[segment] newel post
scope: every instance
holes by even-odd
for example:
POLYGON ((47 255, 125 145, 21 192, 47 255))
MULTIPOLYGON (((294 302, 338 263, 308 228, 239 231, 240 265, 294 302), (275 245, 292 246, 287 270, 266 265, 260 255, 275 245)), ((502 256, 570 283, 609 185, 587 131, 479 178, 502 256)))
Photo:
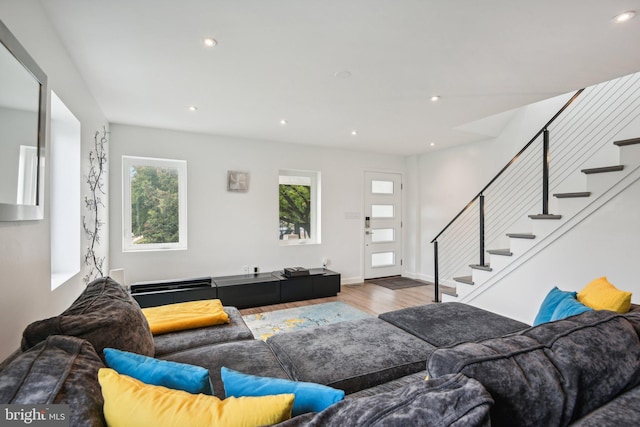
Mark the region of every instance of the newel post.
POLYGON ((433 244, 434 252, 434 287, 435 289, 433 302, 437 303, 441 302, 440 299, 439 291, 438 258, 438 242, 434 240, 433 244))
POLYGON ((484 195, 481 193, 479 197, 479 236, 480 250, 479 265, 484 266, 485 264, 485 214, 484 195))

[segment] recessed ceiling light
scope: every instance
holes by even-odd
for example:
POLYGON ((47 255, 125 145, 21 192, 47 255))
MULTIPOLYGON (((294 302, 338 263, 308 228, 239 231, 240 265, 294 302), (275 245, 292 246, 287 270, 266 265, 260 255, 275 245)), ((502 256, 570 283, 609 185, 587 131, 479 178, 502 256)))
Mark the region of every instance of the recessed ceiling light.
POLYGON ((430 98, 432 102, 433 101, 434 102, 439 100, 440 98, 440 96, 436 95, 435 95, 430 98))
POLYGON ((208 47, 214 47, 217 45, 217 41, 213 38, 208 37, 203 40, 204 45, 208 47))
POLYGON ((635 15, 636 17, 636 11, 634 10, 629 10, 629 11, 619 14, 621 15, 616 15, 613 19, 613 20, 616 24, 620 24, 624 22, 630 21, 635 15))
POLYGON ((281 119, 279 123, 281 124, 279 125, 283 125, 283 126, 287 124, 289 122, 285 119, 281 119))
POLYGON ((194 112, 198 110, 199 109, 195 106, 190 106, 189 105, 188 110, 194 112))
POLYGON ((433 142, 431 142, 430 145, 432 147, 434 147, 436 144, 433 142))
POLYGON ((620 14, 613 17, 613 22, 617 23, 615 24, 620 24, 624 22, 630 21, 635 15, 636 17, 636 11, 634 10, 630 10, 628 11, 620 14))
POLYGON ((346 79, 350 77, 351 77, 351 72, 347 70, 342 70, 335 73, 334 74, 335 77, 341 79, 346 79))
POLYGON ((356 136, 357 135, 357 131, 356 130, 352 130, 351 133, 352 136, 356 136))

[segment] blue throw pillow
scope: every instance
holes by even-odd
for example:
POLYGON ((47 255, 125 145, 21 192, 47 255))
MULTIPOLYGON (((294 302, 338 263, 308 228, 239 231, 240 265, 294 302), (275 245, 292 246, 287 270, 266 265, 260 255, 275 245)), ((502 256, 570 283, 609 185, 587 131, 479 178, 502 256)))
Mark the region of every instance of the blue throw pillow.
POLYGON ((567 298, 560 302, 552 314, 551 321, 559 320, 585 312, 593 310, 592 308, 586 306, 574 298, 572 299, 567 298))
POLYGON ((104 352, 106 365, 121 374, 129 376, 150 385, 162 386, 173 389, 182 390, 194 394, 201 393, 213 396, 213 392, 208 370, 204 368, 187 364, 161 360, 137 354, 105 347, 104 352))
POLYGON ((570 299, 575 300, 576 298, 577 292, 562 291, 556 286, 549 292, 543 301, 536 317, 533 323, 534 326, 551 321, 554 312, 557 307, 563 300, 570 299))
POLYGON ((344 391, 318 384, 306 382, 299 382, 282 379, 263 377, 245 374, 227 368, 221 367, 221 376, 224 386, 226 397, 261 396, 293 393, 295 397, 292 412, 292 417, 309 412, 320 412, 333 404, 342 400, 345 395, 344 391))

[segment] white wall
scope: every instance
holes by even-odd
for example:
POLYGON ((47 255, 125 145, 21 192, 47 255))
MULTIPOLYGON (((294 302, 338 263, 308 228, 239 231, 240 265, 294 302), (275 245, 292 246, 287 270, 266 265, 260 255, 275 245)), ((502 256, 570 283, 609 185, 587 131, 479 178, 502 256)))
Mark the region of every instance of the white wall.
POLYGON ((242 265, 257 265, 263 273, 289 266, 320 267, 323 258, 329 258, 329 268, 341 273, 343 283, 355 283, 363 280, 363 232, 364 170, 404 172, 404 161, 402 157, 255 140, 240 139, 115 124, 111 124, 110 223, 110 260, 113 268, 124 268, 127 285, 139 281, 191 277, 242 274, 242 265), (188 171, 188 251, 122 252, 122 155, 139 156, 186 160, 188 171), (278 174, 280 169, 295 169, 321 172, 322 188, 322 243, 318 245, 280 246, 278 239, 278 174), (249 171, 250 186, 248 193, 231 193, 226 191, 227 170, 249 171), (347 219, 346 213, 359 213, 360 219, 347 219))
POLYGON ((415 155, 405 157, 405 171, 404 182, 405 190, 403 194, 404 210, 404 218, 405 218, 403 230, 404 246, 404 254, 403 275, 412 278, 417 279, 421 278, 419 273, 420 269, 422 255, 421 228, 421 218, 420 203, 421 185, 418 164, 419 156, 415 155))
MULTIPOLYGON (((49 192, 48 181, 45 190, 45 219, 40 221, 12 222, 0 222, 0 272, 2 276, 0 306, 0 359, 4 358, 19 347, 22 331, 30 322, 57 314, 63 310, 79 295, 84 285, 79 274, 52 292, 50 284, 50 255, 49 192)), ((49 77, 49 87, 54 90, 82 123, 83 155, 85 159, 95 130, 101 128, 106 121, 103 115, 48 21, 38 1, 32 0, 0 2, 0 18, 49 77)), ((109 244, 104 238, 103 251, 109 244)))

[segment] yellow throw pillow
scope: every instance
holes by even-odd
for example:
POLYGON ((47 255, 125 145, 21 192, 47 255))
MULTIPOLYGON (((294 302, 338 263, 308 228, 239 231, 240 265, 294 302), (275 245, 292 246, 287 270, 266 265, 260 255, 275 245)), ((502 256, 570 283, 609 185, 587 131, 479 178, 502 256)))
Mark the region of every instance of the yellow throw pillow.
POLYGON ((630 308, 632 293, 619 290, 604 277, 596 279, 591 282, 577 294, 578 301, 587 306, 597 310, 608 310, 615 311, 619 313, 627 313, 630 308))
POLYGON ((228 315, 224 310, 221 302, 218 298, 213 300, 203 300, 173 304, 141 309, 149 324, 152 334, 157 335, 170 332, 228 323, 230 322, 228 315))
POLYGON ((290 419, 294 398, 294 394, 287 394, 259 397, 248 397, 220 399, 216 397, 202 394, 191 394, 184 391, 170 389, 160 386, 148 385, 126 375, 121 375, 109 368, 101 368, 98 374, 104 400, 103 411, 108 427, 164 427, 187 426, 191 427, 206 426, 239 426, 246 427, 272 425, 290 419))

